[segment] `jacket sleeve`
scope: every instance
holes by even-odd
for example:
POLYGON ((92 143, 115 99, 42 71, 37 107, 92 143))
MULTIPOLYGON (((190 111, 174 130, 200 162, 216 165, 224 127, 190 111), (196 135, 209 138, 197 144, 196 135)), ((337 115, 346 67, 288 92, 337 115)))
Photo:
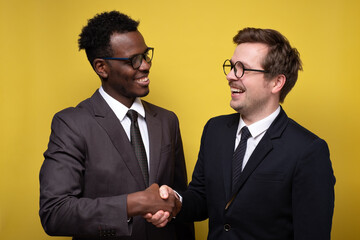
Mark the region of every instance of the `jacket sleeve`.
MULTIPOLYGON (((178 118, 175 116, 174 122, 175 126, 172 131, 175 131, 175 160, 174 183, 173 188, 177 191, 181 193, 186 190, 188 185, 186 165, 184 155, 182 140, 180 131, 178 118)), ((195 234, 194 225, 192 221, 186 221, 184 222, 175 220, 176 237, 180 240, 190 240, 195 239, 195 234)))
POLYGON ((63 236, 129 236, 131 233, 131 223, 129 224, 127 220, 126 203, 126 195, 98 198, 94 199, 86 198, 82 196, 84 184, 84 174, 86 163, 86 144, 78 124, 75 120, 74 115, 58 113, 54 117, 52 123, 50 140, 48 146, 48 148, 44 154, 45 159, 40 171, 40 209, 39 213, 44 230, 50 235, 63 236))
POLYGON ((188 183, 187 178, 187 173, 185 160, 184 155, 182 140, 180 131, 179 124, 177 117, 175 115, 174 126, 173 131, 175 131, 175 159, 174 184, 173 188, 178 191, 181 192, 185 191, 187 188, 188 183))
POLYGON ((329 240, 331 229, 334 204, 334 189, 335 179, 329 157, 329 150, 326 142, 321 139, 316 139, 308 148, 304 150, 296 168, 295 174, 293 180, 293 189, 292 191, 293 207, 294 240, 329 240))
POLYGON ((183 203, 182 208, 179 214, 179 218, 189 221, 200 221, 204 220, 208 218, 207 205, 206 197, 205 180, 205 173, 204 152, 206 139, 206 135, 209 123, 209 121, 205 126, 202 134, 200 150, 198 155, 198 159, 196 163, 192 177, 192 181, 190 182, 188 190, 183 194, 183 203))

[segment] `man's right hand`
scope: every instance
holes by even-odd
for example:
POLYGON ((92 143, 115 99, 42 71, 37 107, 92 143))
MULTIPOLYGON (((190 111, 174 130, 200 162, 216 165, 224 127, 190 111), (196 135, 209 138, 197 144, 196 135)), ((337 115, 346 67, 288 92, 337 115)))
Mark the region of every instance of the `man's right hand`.
MULTIPOLYGON (((180 211, 181 206, 180 202, 174 194, 165 193, 164 190, 159 190, 158 184, 153 184, 149 187, 143 191, 128 194, 127 199, 127 207, 128 217, 131 217, 139 215, 144 216, 149 213, 152 215, 160 211, 169 214, 168 218, 173 217, 180 211), (163 192, 163 196, 161 198, 159 192, 163 192)), ((164 215, 161 214, 161 217, 164 218, 164 215)))
POLYGON ((172 213, 165 211, 160 210, 154 214, 150 213, 147 213, 144 217, 147 221, 151 223, 157 227, 164 227, 171 219, 177 215, 181 208, 181 204, 180 200, 178 196, 174 191, 174 190, 166 185, 160 186, 159 193, 162 199, 166 200, 172 198, 176 198, 174 211, 172 213))

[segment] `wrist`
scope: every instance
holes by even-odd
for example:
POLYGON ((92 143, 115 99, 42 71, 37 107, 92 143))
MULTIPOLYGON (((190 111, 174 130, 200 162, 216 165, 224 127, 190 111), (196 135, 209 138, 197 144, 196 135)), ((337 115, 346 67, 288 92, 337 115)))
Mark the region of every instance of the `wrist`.
POLYGON ((175 197, 182 203, 183 198, 182 197, 177 191, 173 190, 175 194, 175 197))
POLYGON ((130 218, 139 215, 143 215, 146 211, 144 208, 143 203, 146 202, 143 192, 136 192, 127 195, 127 210, 128 218, 130 218))

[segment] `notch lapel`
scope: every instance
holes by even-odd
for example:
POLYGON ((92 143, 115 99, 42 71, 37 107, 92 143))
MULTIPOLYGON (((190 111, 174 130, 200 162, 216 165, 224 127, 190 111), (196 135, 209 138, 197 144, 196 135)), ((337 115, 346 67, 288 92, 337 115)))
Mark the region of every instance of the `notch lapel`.
POLYGON ((235 145, 236 134, 238 127, 240 116, 239 114, 234 114, 232 118, 226 123, 225 131, 221 131, 221 134, 224 134, 224 136, 219 136, 219 139, 224 139, 221 143, 221 149, 219 149, 220 153, 222 154, 221 159, 223 159, 223 172, 224 186, 226 197, 225 199, 229 199, 231 195, 232 173, 232 161, 235 145))
POLYGON ((272 139, 280 137, 285 128, 287 124, 288 118, 285 112, 284 112, 282 108, 279 114, 267 131, 253 152, 248 161, 239 179, 237 186, 235 186, 234 191, 231 196, 227 202, 225 209, 227 209, 231 203, 236 197, 239 192, 249 177, 258 166, 266 157, 273 148, 272 139))
POLYGON ((124 162, 141 189, 145 189, 146 187, 142 173, 138 162, 129 140, 119 120, 98 91, 98 89, 93 95, 90 100, 91 105, 93 109, 94 117, 101 127, 106 131, 114 146, 119 153, 121 158, 124 162))
POLYGON ((234 191, 235 193, 239 191, 239 190, 246 181, 248 178, 257 167, 264 159, 266 156, 273 148, 271 141, 269 137, 264 136, 262 140, 261 140, 252 154, 249 159, 248 162, 244 168, 239 179, 237 186, 234 187, 234 191))

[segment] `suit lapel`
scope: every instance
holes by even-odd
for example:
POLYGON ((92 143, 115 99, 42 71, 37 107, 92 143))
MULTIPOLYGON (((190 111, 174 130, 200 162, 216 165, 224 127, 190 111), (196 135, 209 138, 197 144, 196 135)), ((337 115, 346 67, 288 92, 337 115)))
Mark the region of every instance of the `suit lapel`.
POLYGON ((138 184, 142 188, 146 188, 145 184, 141 170, 138 162, 129 140, 119 120, 103 98, 97 90, 90 100, 93 109, 94 117, 101 127, 106 131, 114 146, 119 153, 121 158, 125 163, 134 178, 138 184))
POLYGON ((257 167, 263 160, 266 156, 272 149, 272 144, 269 137, 265 134, 263 138, 259 143, 249 159, 248 162, 242 172, 236 187, 235 185, 234 190, 234 192, 237 192, 241 188, 248 178, 257 167))
POLYGON ((162 138, 162 131, 161 122, 158 118, 157 115, 157 111, 156 113, 147 102, 143 101, 142 102, 145 109, 146 124, 147 124, 149 139, 150 168, 149 177, 149 185, 150 185, 155 182, 156 182, 160 161, 161 152, 162 138))
POLYGON ((224 187, 226 195, 226 199, 230 199, 229 198, 231 194, 232 174, 232 160, 235 144, 236 133, 238 128, 239 121, 240 115, 238 114, 234 114, 232 118, 226 123, 226 126, 224 131, 220 131, 220 134, 224 134, 225 135, 219 137, 219 139, 223 139, 222 140, 221 144, 222 148, 220 151, 223 155, 221 157, 223 160, 223 169, 224 187))
POLYGON ((258 166, 265 158, 273 148, 272 139, 280 137, 280 136, 285 128, 288 120, 286 113, 285 113, 282 108, 279 114, 267 131, 259 143, 250 157, 239 179, 238 185, 234 187, 234 192, 231 197, 231 200, 228 201, 227 208, 231 202, 236 196, 241 189, 241 188, 246 182, 249 177, 254 171, 258 166))

